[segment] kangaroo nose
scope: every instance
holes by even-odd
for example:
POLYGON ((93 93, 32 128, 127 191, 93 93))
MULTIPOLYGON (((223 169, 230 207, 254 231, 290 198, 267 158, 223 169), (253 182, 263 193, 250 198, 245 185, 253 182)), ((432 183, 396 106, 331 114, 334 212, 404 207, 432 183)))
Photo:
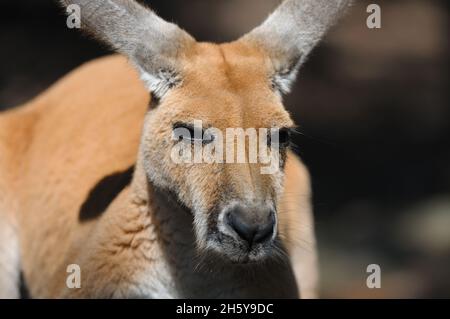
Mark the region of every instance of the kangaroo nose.
POLYGON ((262 243, 267 241, 272 238, 272 236, 275 230, 275 214, 271 209, 264 213, 258 212, 257 214, 253 214, 241 207, 237 207, 227 213, 227 223, 236 233, 240 238, 246 241, 250 246, 255 243, 262 243))

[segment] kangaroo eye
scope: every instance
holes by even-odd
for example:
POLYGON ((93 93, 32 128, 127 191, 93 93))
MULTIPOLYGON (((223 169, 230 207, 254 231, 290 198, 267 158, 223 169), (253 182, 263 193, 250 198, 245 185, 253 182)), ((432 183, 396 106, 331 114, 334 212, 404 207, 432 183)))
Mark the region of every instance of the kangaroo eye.
POLYGON ((183 123, 176 123, 173 127, 173 133, 174 139, 179 141, 182 140, 192 143, 196 143, 208 144, 214 141, 214 135, 204 131, 202 128, 193 126, 194 125, 183 123))
POLYGON ((203 140, 202 138, 203 144, 207 144, 211 143, 215 140, 215 136, 209 132, 208 131, 204 131, 203 134, 203 140))
POLYGON ((285 147, 289 145, 290 141, 290 133, 289 129, 285 128, 280 128, 282 129, 271 129, 268 141, 269 145, 273 143, 273 144, 277 144, 282 147, 285 147))

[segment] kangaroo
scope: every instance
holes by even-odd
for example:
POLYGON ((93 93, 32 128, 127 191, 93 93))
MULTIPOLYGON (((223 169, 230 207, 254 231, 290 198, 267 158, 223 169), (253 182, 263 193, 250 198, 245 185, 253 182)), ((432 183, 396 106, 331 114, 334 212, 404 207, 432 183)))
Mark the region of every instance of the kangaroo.
MULTIPOLYGON (((20 298, 19 285, 21 276, 32 298, 316 298, 318 277, 309 174, 301 160, 289 150, 289 132, 295 125, 283 105, 282 96, 288 93, 300 67, 310 52, 350 3, 344 0, 286 0, 258 27, 234 42, 219 44, 199 42, 179 27, 160 18, 150 9, 132 0, 62 0, 64 6, 78 5, 82 28, 120 53, 89 62, 70 73, 28 104, 0 113, 0 298, 20 298), (261 163, 175 163, 171 156, 174 128, 183 128, 191 133, 194 120, 201 120, 205 127, 226 128, 276 128, 280 130, 278 155, 271 151, 281 165, 274 174, 260 174, 261 163), (74 287, 67 283, 73 265, 78 266, 80 283, 74 287)), ((188 140, 188 145, 206 147, 205 134, 200 131, 200 138, 188 140)))

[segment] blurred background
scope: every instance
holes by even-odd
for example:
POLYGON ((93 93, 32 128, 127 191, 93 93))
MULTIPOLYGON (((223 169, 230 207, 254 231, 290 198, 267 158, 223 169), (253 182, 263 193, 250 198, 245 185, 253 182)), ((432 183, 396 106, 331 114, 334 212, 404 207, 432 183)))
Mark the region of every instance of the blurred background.
MULTIPOLYGON (((286 100, 286 105, 304 134, 295 137, 296 147, 312 174, 315 212, 321 271, 321 296, 333 298, 385 298, 450 297, 450 127, 448 54, 449 48, 448 2, 443 0, 358 1, 340 24, 313 53, 301 72, 293 92, 286 100), (371 2, 381 5, 382 29, 368 29, 366 8, 371 2), (366 285, 366 266, 377 263, 381 268, 381 289, 368 289, 366 285)), ((64 74, 86 61, 110 53, 105 48, 74 30, 67 30, 63 13, 52 0, 17 0, 0 2, 0 110, 16 106, 29 100, 45 89, 64 74)), ((223 42, 235 39, 260 23, 280 1, 274 0, 164 0, 147 1, 163 18, 176 22, 199 40, 223 42)))

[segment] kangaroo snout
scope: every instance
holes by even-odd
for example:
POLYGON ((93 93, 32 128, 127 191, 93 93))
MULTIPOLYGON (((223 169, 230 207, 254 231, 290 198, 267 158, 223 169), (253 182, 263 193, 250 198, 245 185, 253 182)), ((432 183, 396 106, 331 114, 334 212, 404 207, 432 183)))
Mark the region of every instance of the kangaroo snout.
POLYGON ((238 238, 246 242, 249 247, 260 243, 262 244, 272 240, 276 232, 276 213, 271 209, 258 210, 241 206, 236 206, 225 212, 225 222, 227 227, 236 234, 238 238))

